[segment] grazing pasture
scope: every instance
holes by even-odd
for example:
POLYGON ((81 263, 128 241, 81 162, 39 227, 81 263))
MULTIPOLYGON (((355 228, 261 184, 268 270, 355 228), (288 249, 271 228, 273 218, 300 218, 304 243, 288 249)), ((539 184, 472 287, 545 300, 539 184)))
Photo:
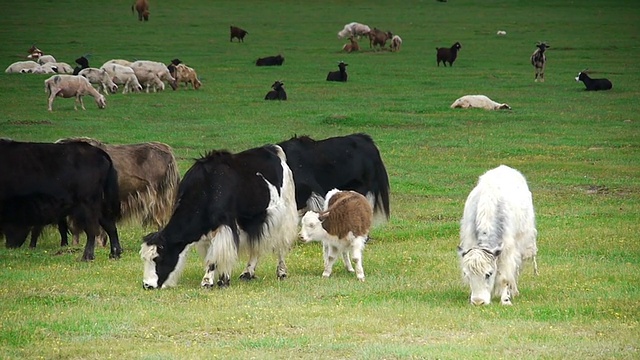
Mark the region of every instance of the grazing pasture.
POLYGON ((203 267, 193 249, 178 287, 161 291, 144 291, 140 282, 144 266, 138 253, 143 236, 155 229, 123 224, 117 228, 124 251, 120 260, 107 260, 108 248, 98 248, 94 262, 80 262, 82 247, 60 248, 56 229, 46 229, 36 249, 0 249, 0 356, 4 359, 181 359, 185 358, 256 359, 296 358, 411 359, 565 358, 596 359, 640 358, 640 64, 640 2, 617 0, 552 1, 472 0, 390 2, 374 0, 346 4, 340 1, 151 1, 152 20, 141 23, 131 12, 132 0, 97 2, 72 0, 46 1, 24 0, 4 7, 0 21, 0 65, 23 60, 32 44, 67 64, 87 53, 93 67, 111 59, 150 60, 167 64, 176 57, 198 70, 201 89, 109 95, 107 109, 74 110, 72 101, 56 101, 56 112, 47 112, 43 81, 52 75, 0 73, 0 136, 23 141, 52 141, 85 135, 114 145, 158 141, 173 147, 182 175, 200 155, 217 148, 235 152, 305 134, 317 139, 360 132, 370 134, 379 148, 391 183, 391 217, 388 223, 372 229, 364 262, 367 282, 359 282, 341 266, 335 266, 330 281, 322 279, 322 244, 295 245, 287 257, 288 278, 279 282, 273 274, 273 259, 264 259, 252 281, 237 281, 244 264, 238 264, 233 273, 234 286, 226 289, 200 289, 203 267), (464 201, 482 173, 503 163, 518 169, 527 178, 536 211, 539 277, 526 265, 520 276, 520 294, 511 306, 470 306, 468 287, 462 282, 456 251, 464 201), (344 43, 335 32, 353 20, 403 35, 402 52, 362 50, 348 54, 338 50, 344 43), (483 94, 511 105, 512 111, 450 110, 451 100, 467 94, 483 94), (588 92, 575 83, 576 70, 587 68, 597 78, 606 76, 616 86, 609 91, 588 92), (545 82, 532 82, 531 52, 541 40, 553 45, 546 52, 545 82), (459 42, 465 46, 453 67, 437 67, 433 48, 459 42), (265 87, 277 78, 287 84, 287 102, 264 101, 265 87), (340 60, 348 63, 349 82, 326 82, 326 75, 340 60), (280 67, 255 67, 255 58, 280 53, 287 61, 280 67), (252 32, 245 42, 229 42, 229 25, 238 24, 252 32))

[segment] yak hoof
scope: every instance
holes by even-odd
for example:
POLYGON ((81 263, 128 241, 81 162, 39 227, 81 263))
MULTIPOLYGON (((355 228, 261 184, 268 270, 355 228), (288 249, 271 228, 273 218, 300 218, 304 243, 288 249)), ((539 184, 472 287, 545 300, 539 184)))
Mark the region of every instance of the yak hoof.
POLYGON ((252 280, 256 278, 257 277, 253 274, 248 273, 250 272, 245 272, 240 275, 239 279, 246 280, 252 280))
POLYGON ((277 279, 280 280, 285 280, 287 278, 287 274, 285 273, 280 273, 282 274, 278 274, 277 279))

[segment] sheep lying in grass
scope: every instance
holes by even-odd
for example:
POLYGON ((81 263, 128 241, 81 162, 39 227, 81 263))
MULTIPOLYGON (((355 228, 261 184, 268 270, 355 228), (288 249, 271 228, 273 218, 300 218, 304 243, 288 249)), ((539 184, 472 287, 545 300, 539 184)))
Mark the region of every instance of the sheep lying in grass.
POLYGON ((111 77, 108 72, 104 69, 89 68, 85 68, 77 74, 88 79, 91 84, 95 84, 99 85, 99 89, 103 91, 106 96, 109 92, 116 93, 118 89, 118 87, 113 81, 111 77))
POLYGON ((15 62, 10 65, 6 68, 5 73, 31 73, 32 71, 40 66, 37 62, 29 60, 30 61, 23 61, 15 62))
POLYGON ((106 106, 106 102, 105 97, 92 87, 89 81, 85 77, 70 75, 55 75, 44 81, 45 87, 45 92, 48 93, 48 110, 52 112, 52 105, 55 98, 58 97, 68 98, 75 97, 74 109, 77 110, 77 103, 80 102, 82 109, 86 110, 84 106, 82 97, 85 95, 93 96, 99 109, 104 109, 106 106))
POLYGON ((358 280, 365 281, 365 276, 362 261, 362 254, 371 227, 373 214, 371 206, 366 197, 354 191, 341 191, 334 189, 327 193, 323 212, 319 214, 310 210, 302 217, 300 236, 304 242, 319 241, 323 242, 324 270, 322 276, 326 278, 331 275, 334 262, 341 255, 348 272, 354 272, 349 253, 355 262, 355 272, 358 280))
POLYGON ((508 104, 504 103, 499 103, 492 100, 484 95, 467 95, 457 99, 452 103, 451 108, 482 108, 488 110, 499 110, 504 109, 511 110, 511 108, 508 104))

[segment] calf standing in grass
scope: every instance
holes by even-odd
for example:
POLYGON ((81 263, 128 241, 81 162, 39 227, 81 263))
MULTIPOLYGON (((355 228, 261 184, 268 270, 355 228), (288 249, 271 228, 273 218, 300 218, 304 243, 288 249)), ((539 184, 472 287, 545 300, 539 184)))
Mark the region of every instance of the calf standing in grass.
POLYGON ((545 50, 551 47, 544 42, 536 44, 537 48, 535 52, 531 56, 530 60, 535 69, 535 81, 541 80, 539 81, 544 83, 544 72, 546 64, 546 59, 545 50))
POLYGON ((361 281, 365 281, 365 276, 362 263, 362 254, 371 227, 373 214, 371 206, 365 196, 353 191, 342 191, 335 189, 326 194, 325 209, 322 213, 309 211, 302 217, 300 236, 304 242, 319 241, 323 242, 324 270, 322 276, 326 278, 331 275, 333 265, 338 256, 342 256, 346 269, 350 272, 354 272, 350 257, 350 253, 355 265, 356 278, 361 281))
POLYGON ((518 295, 517 280, 523 260, 533 258, 534 270, 537 275, 536 255, 537 251, 536 239, 537 234, 532 196, 524 176, 515 169, 502 165, 487 172, 479 178, 478 184, 471 192, 466 201, 460 229, 460 243, 458 250, 464 280, 469 283, 471 290, 470 302, 474 305, 489 304, 492 296, 500 296, 502 305, 511 305, 511 297, 518 295))

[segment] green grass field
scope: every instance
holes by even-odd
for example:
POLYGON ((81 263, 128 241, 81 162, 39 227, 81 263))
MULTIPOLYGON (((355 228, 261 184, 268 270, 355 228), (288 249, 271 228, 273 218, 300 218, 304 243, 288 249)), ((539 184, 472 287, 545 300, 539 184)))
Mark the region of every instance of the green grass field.
POLYGON ((0 250, 0 359, 91 359, 329 359, 459 359, 534 358, 612 359, 640 357, 640 69, 640 2, 627 0, 537 1, 355 1, 151 1, 150 22, 140 23, 130 9, 132 1, 27 0, 0 6, 0 65, 22 60, 31 44, 67 63, 88 52, 94 68, 112 58, 153 60, 167 63, 176 56, 197 71, 203 83, 202 89, 108 96, 106 110, 99 110, 88 96, 85 110, 73 111, 73 99, 56 99, 49 114, 43 82, 50 75, 0 74, 0 137, 50 142, 63 137, 89 136, 111 144, 162 141, 174 147, 183 174, 195 158, 212 148, 238 151, 304 134, 319 139, 359 132, 371 134, 380 149, 391 180, 392 214, 390 222, 374 230, 363 256, 367 281, 361 284, 338 263, 331 279, 322 279, 321 245, 295 245, 288 257, 289 279, 276 281, 274 256, 264 258, 252 283, 238 280, 244 258, 237 266, 230 288, 206 290, 199 287, 203 271, 194 251, 177 288, 151 292, 142 290, 142 262, 137 254, 142 236, 153 230, 125 224, 118 227, 125 252, 119 261, 108 260, 108 249, 97 249, 95 262, 79 262, 82 246, 60 249, 57 231, 50 229, 35 249, 0 250), (524 268, 513 307, 468 305, 469 289, 461 281, 456 250, 462 207, 478 176, 501 163, 515 167, 527 177, 537 211, 540 276, 534 276, 531 265, 524 268), (367 41, 361 41, 362 52, 347 54, 339 52, 345 41, 335 37, 343 25, 354 20, 398 34, 405 40, 401 52, 371 51, 367 41), (480 93, 511 105, 513 111, 453 110, 448 107, 458 96, 480 93), (536 83, 529 59, 537 41, 548 41, 546 83, 536 83), (573 77, 587 67, 595 77, 608 77, 615 86, 608 92, 587 92, 573 77), (436 67, 435 47, 450 46, 458 40, 463 46, 453 67, 436 67), (284 81, 289 101, 265 103, 264 96, 275 79, 284 81), (329 83, 324 80, 341 59, 348 63, 348 83, 329 83), (282 67, 254 67, 255 58, 280 53, 287 59, 282 67), (244 43, 229 43, 229 28, 233 24, 249 30, 244 43))

